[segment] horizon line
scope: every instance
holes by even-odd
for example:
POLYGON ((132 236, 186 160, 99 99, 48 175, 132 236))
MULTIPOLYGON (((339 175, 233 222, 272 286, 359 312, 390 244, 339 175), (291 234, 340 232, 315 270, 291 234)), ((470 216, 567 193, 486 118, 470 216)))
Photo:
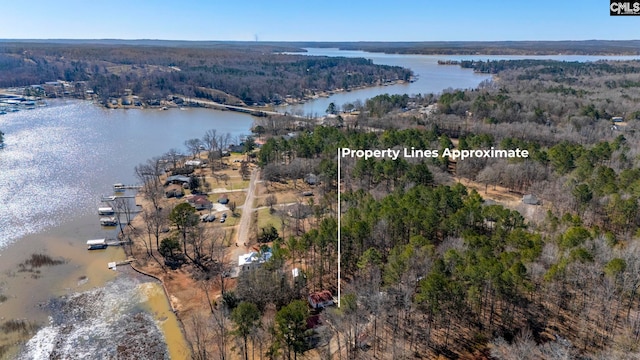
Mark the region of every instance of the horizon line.
POLYGON ((232 42, 255 43, 297 43, 301 42, 310 43, 308 42, 317 43, 454 43, 458 42, 471 43, 511 42, 584 42, 597 41, 620 42, 627 42, 640 41, 640 38, 636 39, 628 39, 624 40, 614 39, 581 39, 545 40, 452 40, 199 40, 179 39, 137 38, 133 39, 119 38, 0 38, 0 41, 155 41, 178 42, 232 42))

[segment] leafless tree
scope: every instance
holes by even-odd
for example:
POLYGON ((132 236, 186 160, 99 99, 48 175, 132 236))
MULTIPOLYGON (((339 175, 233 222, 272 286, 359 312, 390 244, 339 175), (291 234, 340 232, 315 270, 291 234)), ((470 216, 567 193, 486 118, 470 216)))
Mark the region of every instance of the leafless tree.
POLYGON ((210 317, 203 314, 195 314, 190 317, 189 321, 191 326, 189 328, 190 330, 187 334, 186 338, 191 351, 192 360, 207 360, 212 359, 212 356, 208 349, 211 347, 212 338, 209 329, 211 325, 209 321, 210 317))
POLYGON ((228 241, 227 237, 228 233, 223 230, 218 230, 210 232, 210 240, 207 251, 208 255, 211 260, 211 265, 209 269, 209 275, 219 286, 223 295, 226 290, 226 282, 234 267, 237 266, 237 259, 230 259, 227 255, 227 248, 224 244, 228 241))
POLYGON ((277 199, 275 195, 273 194, 269 194, 265 199, 265 205, 269 207, 270 214, 274 212, 273 206, 276 204, 277 204, 277 199))
POLYGON ((493 341, 490 346, 491 350, 491 356, 500 360, 536 360, 542 358, 543 356, 542 352, 537 345, 530 330, 525 328, 514 340, 511 344, 501 337, 493 341))
POLYGON ((176 149, 172 148, 163 156, 167 158, 167 160, 171 162, 172 166, 173 169, 177 168, 178 164, 178 162, 182 159, 183 155, 176 149))
POLYGON ((155 238, 155 250, 159 249, 160 237, 161 232, 167 227, 168 223, 168 214, 167 210, 159 208, 160 209, 144 209, 142 213, 143 219, 145 224, 145 228, 148 236, 148 247, 149 255, 153 256, 152 236, 155 238))
POLYGON ((134 213, 134 202, 132 199, 125 197, 117 197, 111 202, 115 213, 118 220, 118 224, 121 238, 124 240, 124 226, 130 226, 133 213, 134 213))
POLYGON ((195 160, 196 157, 200 152, 203 145, 201 140, 196 138, 191 139, 187 140, 183 143, 192 156, 195 160))

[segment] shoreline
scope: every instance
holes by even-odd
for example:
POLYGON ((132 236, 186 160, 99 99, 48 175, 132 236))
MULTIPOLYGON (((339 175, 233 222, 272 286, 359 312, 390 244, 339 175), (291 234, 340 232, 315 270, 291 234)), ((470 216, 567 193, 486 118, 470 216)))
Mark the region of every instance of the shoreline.
MULTIPOLYGON (((171 95, 174 100, 158 99, 149 99, 137 105, 132 102, 129 104, 122 104, 122 99, 118 99, 115 104, 110 102, 104 103, 98 100, 96 96, 87 97, 67 96, 43 97, 42 100, 53 100, 57 99, 66 100, 70 99, 82 101, 92 101, 96 106, 108 109, 138 109, 143 110, 147 109, 162 110, 167 110, 173 108, 208 108, 221 111, 236 111, 250 114, 254 116, 277 115, 292 115, 285 112, 278 112, 279 107, 300 105, 315 100, 322 98, 328 98, 333 95, 354 91, 411 83, 415 81, 416 77, 415 75, 409 80, 397 79, 370 85, 362 85, 349 88, 337 88, 332 90, 314 91, 310 94, 300 98, 289 97, 280 103, 268 103, 264 105, 254 106, 249 106, 244 103, 238 104, 227 104, 215 102, 206 98, 189 97, 179 94, 171 95), (179 98, 183 101, 174 102, 179 98), (148 102, 158 103, 152 105, 148 102)), ((0 89, 0 93, 9 93, 8 89, 0 89)))

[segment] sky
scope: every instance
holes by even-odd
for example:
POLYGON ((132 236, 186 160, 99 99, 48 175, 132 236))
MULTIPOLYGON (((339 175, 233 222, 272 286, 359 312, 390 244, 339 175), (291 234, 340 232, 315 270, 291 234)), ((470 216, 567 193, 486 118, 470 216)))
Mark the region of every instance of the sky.
POLYGON ((464 0, 450 1, 418 0, 370 1, 354 0, 225 0, 113 0, 109 1, 65 0, 9 0, 0 4, 0 39, 152 39, 175 40, 302 41, 492 41, 515 40, 621 40, 640 39, 640 16, 609 16, 609 1, 603 0, 501 0, 464 0))

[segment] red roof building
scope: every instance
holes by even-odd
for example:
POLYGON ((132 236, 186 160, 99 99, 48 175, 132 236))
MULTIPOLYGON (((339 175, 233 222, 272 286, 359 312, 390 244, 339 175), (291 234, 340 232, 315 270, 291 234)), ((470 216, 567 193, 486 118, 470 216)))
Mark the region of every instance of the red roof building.
POLYGON ((313 309, 319 309, 334 305, 333 297, 330 291, 326 290, 311 293, 308 297, 308 301, 310 305, 313 309))

